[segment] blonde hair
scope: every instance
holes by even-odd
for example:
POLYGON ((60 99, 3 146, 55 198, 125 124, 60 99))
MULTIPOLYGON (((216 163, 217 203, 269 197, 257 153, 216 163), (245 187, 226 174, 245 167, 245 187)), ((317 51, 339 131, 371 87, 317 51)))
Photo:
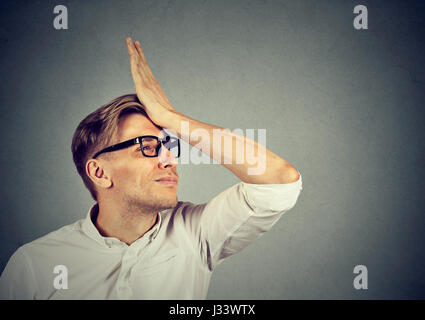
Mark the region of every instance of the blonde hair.
POLYGON ((140 113, 148 117, 138 99, 136 94, 127 94, 114 99, 110 102, 102 106, 90 114, 80 122, 73 136, 71 148, 75 165, 79 174, 82 178, 85 185, 90 192, 94 200, 97 201, 97 195, 95 187, 93 183, 87 174, 85 168, 87 160, 91 158, 96 152, 110 145, 117 133, 119 121, 122 116, 132 113, 140 113))

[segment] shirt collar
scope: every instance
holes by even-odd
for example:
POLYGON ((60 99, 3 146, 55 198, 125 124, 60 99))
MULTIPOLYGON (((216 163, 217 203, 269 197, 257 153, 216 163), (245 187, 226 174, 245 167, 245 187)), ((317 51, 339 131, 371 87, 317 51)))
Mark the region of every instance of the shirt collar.
MULTIPOLYGON (((111 237, 105 237, 100 234, 93 221, 96 219, 99 209, 97 202, 96 204, 92 206, 88 212, 86 217, 83 222, 82 228, 85 233, 91 238, 103 245, 110 246, 111 242, 117 242, 117 243, 121 242, 119 239, 111 237)), ((159 231, 162 224, 162 216, 160 211, 157 215, 156 221, 153 227, 148 231, 140 238, 136 240, 133 244, 140 241, 138 240, 149 238, 150 242, 157 237, 159 231)))

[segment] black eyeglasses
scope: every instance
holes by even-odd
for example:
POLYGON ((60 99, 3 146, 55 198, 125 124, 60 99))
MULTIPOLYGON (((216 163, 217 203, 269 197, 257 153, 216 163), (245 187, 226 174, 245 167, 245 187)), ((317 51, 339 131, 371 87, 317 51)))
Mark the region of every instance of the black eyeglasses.
POLYGON ((180 155, 180 140, 173 137, 167 136, 163 139, 160 139, 156 136, 147 135, 138 137, 116 144, 106 148, 96 153, 93 157, 94 159, 98 156, 103 153, 110 152, 126 148, 136 144, 140 144, 142 154, 146 157, 157 157, 161 148, 161 145, 164 145, 171 153, 177 159, 180 155))

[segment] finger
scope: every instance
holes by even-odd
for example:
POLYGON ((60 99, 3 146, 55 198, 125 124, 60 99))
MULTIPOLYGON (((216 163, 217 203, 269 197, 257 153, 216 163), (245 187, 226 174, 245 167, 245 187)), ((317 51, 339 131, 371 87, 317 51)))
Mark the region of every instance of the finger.
POLYGON ((130 59, 130 69, 134 84, 135 84, 136 88, 141 87, 139 88, 144 87, 144 82, 146 78, 146 76, 142 70, 141 69, 137 60, 133 55, 130 59))
POLYGON ((131 55, 130 53, 130 69, 134 80, 139 79, 143 76, 143 72, 141 72, 139 65, 138 57, 136 57, 136 55, 132 53, 131 55))
POLYGON ((131 52, 131 48, 129 48, 130 62, 130 69, 135 86, 138 87, 142 84, 144 75, 143 76, 143 72, 141 72, 139 65, 139 58, 137 55, 136 57, 137 53, 135 54, 131 52))
POLYGON ((126 47, 129 54, 130 56, 131 52, 131 47, 130 49, 131 43, 131 39, 132 38, 128 37, 126 39, 126 47))
POLYGON ((145 58, 143 50, 139 41, 135 41, 135 46, 136 50, 138 53, 142 61, 147 64, 146 58, 145 58))
POLYGON ((151 71, 143 54, 140 43, 137 40, 136 43, 132 41, 130 37, 128 37, 127 40, 127 44, 129 52, 130 58, 130 63, 135 65, 139 71, 141 76, 146 78, 153 77, 153 75, 151 71))
POLYGON ((141 61, 142 67, 143 65, 143 70, 149 74, 149 75, 153 76, 153 74, 145 57, 143 50, 139 41, 136 41, 135 43, 135 47, 137 51, 141 61))
POLYGON ((131 72, 134 79, 136 75, 140 78, 142 76, 146 76, 144 75, 145 71, 141 67, 141 60, 139 55, 135 47, 134 43, 130 37, 127 37, 126 40, 127 49, 130 57, 130 62, 131 72))
POLYGON ((127 37, 126 42, 128 52, 130 56, 138 57, 138 53, 131 38, 129 37, 127 37))

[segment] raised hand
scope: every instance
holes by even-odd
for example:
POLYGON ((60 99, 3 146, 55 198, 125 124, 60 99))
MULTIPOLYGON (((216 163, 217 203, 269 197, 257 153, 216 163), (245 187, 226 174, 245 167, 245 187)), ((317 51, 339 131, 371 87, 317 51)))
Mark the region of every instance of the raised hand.
POLYGON ((172 116, 178 113, 171 104, 166 95, 160 86, 160 85, 152 73, 145 57, 139 41, 133 42, 131 38, 127 36, 126 40, 127 48, 130 59, 130 66, 137 96, 149 117, 154 123, 162 127, 167 128, 168 122, 172 116))

